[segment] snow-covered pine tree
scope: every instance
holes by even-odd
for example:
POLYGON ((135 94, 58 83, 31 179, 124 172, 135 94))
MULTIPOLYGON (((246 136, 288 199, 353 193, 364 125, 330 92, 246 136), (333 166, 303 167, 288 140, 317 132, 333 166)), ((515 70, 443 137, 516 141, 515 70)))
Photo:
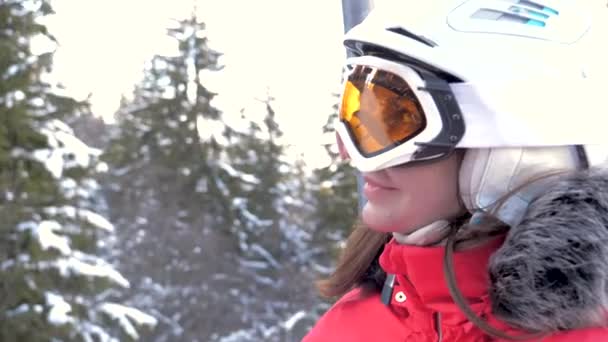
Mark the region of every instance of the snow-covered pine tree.
POLYGON ((100 207, 96 199, 98 186, 91 176, 97 164, 98 151, 87 146, 74 136, 72 131, 61 119, 87 111, 88 105, 61 94, 59 89, 44 81, 52 67, 52 52, 33 54, 31 47, 32 39, 54 41, 39 20, 53 11, 47 1, 28 1, 6 0, 0 4, 0 218, 0 341, 110 341, 138 339, 137 323, 155 325, 155 319, 135 309, 113 302, 113 289, 129 286, 129 282, 99 255, 103 237, 113 234, 113 226, 95 210, 100 207))
POLYGON ((108 162, 110 170, 108 180, 110 210, 113 221, 119 226, 124 238, 119 240, 124 252, 119 257, 121 268, 135 284, 128 302, 143 304, 145 309, 161 317, 161 324, 154 337, 154 341, 195 340, 210 340, 209 336, 217 327, 227 327, 230 307, 226 305, 226 293, 216 283, 226 278, 237 244, 229 233, 233 213, 231 197, 225 180, 229 177, 225 164, 220 162, 226 128, 222 120, 220 111, 211 104, 215 94, 208 89, 203 79, 205 73, 219 70, 218 60, 219 54, 208 46, 205 26, 195 15, 187 19, 175 22, 167 33, 176 44, 176 53, 171 55, 157 55, 147 64, 142 82, 138 84, 132 98, 124 100, 116 116, 118 133, 111 142, 103 158, 108 162))
POLYGON ((231 227, 231 233, 238 242, 239 250, 235 256, 233 277, 235 281, 224 283, 235 304, 231 308, 240 321, 232 325, 239 330, 228 332, 217 329, 219 341, 244 340, 295 341, 302 337, 301 327, 293 329, 302 320, 307 320, 319 301, 313 288, 315 274, 313 262, 314 256, 323 252, 310 244, 312 237, 311 217, 314 212, 314 202, 308 187, 308 176, 301 160, 288 156, 288 148, 276 117, 273 98, 269 95, 256 106, 251 106, 241 111, 239 128, 232 127, 228 139, 230 143, 222 160, 230 170, 231 177, 226 180, 233 198, 233 207, 236 213, 234 222, 231 227))
POLYGON ((358 216, 358 206, 359 196, 357 192, 357 172, 348 162, 343 161, 339 155, 335 141, 335 124, 338 117, 338 104, 334 104, 332 111, 322 131, 328 136, 326 140, 332 142, 324 146, 330 158, 331 162, 326 166, 315 170, 311 183, 313 184, 316 210, 314 236, 315 245, 322 246, 328 251, 329 260, 335 260, 339 253, 340 247, 350 232, 358 216))

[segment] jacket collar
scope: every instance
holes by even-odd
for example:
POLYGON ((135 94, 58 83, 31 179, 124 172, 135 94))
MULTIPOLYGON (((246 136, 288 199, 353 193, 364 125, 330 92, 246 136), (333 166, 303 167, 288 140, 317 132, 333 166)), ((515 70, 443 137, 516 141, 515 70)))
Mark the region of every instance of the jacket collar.
MULTIPOLYGON (((415 295, 423 306, 453 303, 445 278, 443 268, 443 262, 445 250, 445 246, 429 247, 423 247, 399 244, 393 239, 386 246, 379 260, 384 271, 390 274, 395 274, 399 284, 406 285, 411 290, 415 291, 415 295)), ((454 253, 454 261, 455 273, 458 286, 463 295, 473 303, 483 300, 487 297, 489 284, 488 273, 487 269, 490 257, 504 242, 504 237, 501 236, 474 248, 454 253)))

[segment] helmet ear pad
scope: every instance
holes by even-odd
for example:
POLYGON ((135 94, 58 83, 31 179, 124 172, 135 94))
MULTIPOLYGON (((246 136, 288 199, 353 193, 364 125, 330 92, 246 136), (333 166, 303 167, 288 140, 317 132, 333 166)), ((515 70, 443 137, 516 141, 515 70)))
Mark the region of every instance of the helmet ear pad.
POLYGON ((551 177, 545 177, 561 172, 579 169, 580 162, 576 149, 572 146, 560 146, 556 147, 531 147, 467 149, 463 158, 459 175, 459 189, 461 198, 466 208, 472 213, 479 211, 491 212, 499 219, 505 223, 512 225, 519 223, 531 201, 546 190, 551 177))

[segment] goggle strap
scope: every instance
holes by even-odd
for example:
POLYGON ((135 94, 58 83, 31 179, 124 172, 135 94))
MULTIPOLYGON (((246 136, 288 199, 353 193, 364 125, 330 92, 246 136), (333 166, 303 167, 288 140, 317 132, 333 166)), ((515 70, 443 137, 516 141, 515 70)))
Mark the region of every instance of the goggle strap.
POLYGON ((419 87, 418 89, 429 93, 432 97, 437 107, 442 120, 442 128, 440 132, 432 141, 423 143, 416 143, 420 147, 413 155, 413 160, 435 158, 449 155, 464 135, 465 131, 465 126, 462 113, 450 86, 448 82, 432 73, 421 68, 412 67, 418 72, 425 83, 425 87, 419 87))
POLYGON ((428 81, 427 82, 425 78, 425 86, 423 87, 418 87, 418 90, 425 91, 430 93, 433 91, 441 91, 445 92, 452 91, 447 83, 447 82, 428 81))
POLYGON ((589 159, 585 150, 585 147, 581 145, 576 145, 575 148, 580 164, 582 169, 587 169, 591 166, 590 165, 589 159))
POLYGON ((451 144, 442 143, 438 142, 414 142, 414 145, 418 146, 427 147, 433 147, 446 148, 450 148, 454 146, 451 144))

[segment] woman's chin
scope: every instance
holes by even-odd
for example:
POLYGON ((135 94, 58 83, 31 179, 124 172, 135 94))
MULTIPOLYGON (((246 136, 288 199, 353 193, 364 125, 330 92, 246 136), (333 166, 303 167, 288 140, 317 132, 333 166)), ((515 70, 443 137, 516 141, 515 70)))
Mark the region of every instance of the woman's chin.
POLYGON ((408 227, 403 227, 404 223, 404 220, 393 215, 381 206, 375 206, 372 202, 367 202, 363 208, 361 218, 364 224, 372 230, 380 232, 387 232, 402 231, 408 227))

